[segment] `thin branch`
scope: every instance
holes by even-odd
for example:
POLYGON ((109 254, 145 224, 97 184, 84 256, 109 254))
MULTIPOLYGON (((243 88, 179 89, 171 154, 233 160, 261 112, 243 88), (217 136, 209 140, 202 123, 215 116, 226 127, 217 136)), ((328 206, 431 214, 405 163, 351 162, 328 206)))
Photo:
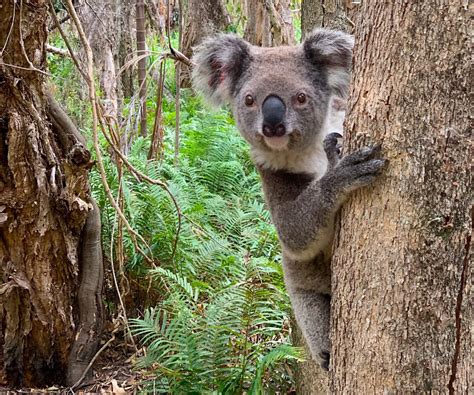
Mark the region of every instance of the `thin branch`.
POLYGON ((70 55, 69 51, 64 49, 55 47, 48 44, 46 44, 46 51, 51 53, 56 54, 60 56, 66 57, 70 57, 70 55))
POLYGON ((193 62, 181 52, 178 50, 172 47, 170 47, 170 54, 167 56, 169 57, 176 61, 179 61, 187 65, 187 66, 193 68, 191 67, 195 66, 195 63, 193 62))
POLYGON ((19 20, 19 24, 18 26, 20 41, 20 45, 23 55, 27 62, 31 70, 34 70, 39 72, 44 73, 43 71, 35 67, 34 65, 30 60, 27 54, 24 44, 22 28, 22 16, 23 4, 23 0, 20 0, 19 20))
POLYGON ((29 71, 37 72, 41 74, 49 77, 53 77, 52 74, 49 73, 37 68, 25 67, 20 66, 3 62, 1 58, 0 59, 0 66, 4 66, 22 70, 29 71))
POLYGON ((176 63, 175 74, 176 85, 175 106, 175 129, 174 152, 174 165, 178 167, 179 161, 179 157, 180 135, 180 78, 181 74, 180 63, 176 63))
POLYGON ((0 52, 0 59, 7 46, 12 32, 15 20, 16 14, 16 0, 13 0, 13 13, 11 22, 9 30, 3 47, 1 51, 0 52))
POLYGON ((118 329, 118 327, 112 331, 112 336, 97 352, 91 360, 85 369, 82 375, 81 376, 74 385, 71 386, 70 390, 72 391, 79 386, 86 376, 88 372, 96 360, 100 355, 115 339, 115 334, 118 329))
POLYGON ((97 163, 101 177, 102 183, 108 197, 109 201, 122 219, 129 233, 136 248, 153 267, 157 267, 154 262, 139 246, 137 240, 138 239, 151 251, 143 237, 136 232, 130 225, 124 214, 116 202, 113 196, 107 181, 105 169, 100 149, 98 134, 99 119, 98 110, 99 106, 96 97, 95 87, 93 75, 93 59, 92 50, 86 36, 81 23, 78 17, 71 0, 67 0, 66 4, 70 15, 78 31, 80 39, 85 49, 87 64, 87 80, 89 91, 89 97, 92 108, 92 121, 93 143, 97 158, 97 163))
MULTIPOLYGON (((123 303, 122 293, 118 283, 113 259, 114 253, 113 249, 114 247, 114 240, 115 226, 118 221, 118 245, 121 246, 123 245, 122 232, 121 233, 122 223, 116 212, 113 226, 111 234, 110 247, 110 254, 111 268, 114 285, 116 290, 123 316, 125 326, 128 334, 137 353, 138 350, 129 325, 127 314, 124 302, 123 303)), ((122 179, 123 171, 120 165, 119 180, 119 189, 117 199, 122 202, 123 196, 122 179)), ((118 248, 117 257, 118 255, 119 267, 122 268, 123 266, 123 252, 121 248, 118 248)))
POLYGON ((182 224, 182 217, 183 215, 175 197, 164 182, 160 180, 153 179, 145 174, 141 172, 132 165, 127 158, 112 141, 108 135, 104 132, 104 136, 110 146, 123 162, 127 167, 132 174, 140 181, 146 181, 151 184, 159 186, 165 190, 165 191, 171 199, 175 208, 177 212, 178 218, 178 223, 174 243, 172 255, 172 259, 174 258, 177 246, 179 240, 179 236, 182 224))
MULTIPOLYGON (((176 80, 175 110, 175 135, 174 158, 174 162, 175 166, 178 166, 179 162, 180 132, 180 95, 181 73, 181 67, 180 63, 176 63, 176 70, 175 74, 176 80)), ((179 16, 179 36, 178 45, 181 50, 183 36, 182 32, 183 10, 183 5, 181 0, 179 0, 179 7, 180 11, 179 16)), ((169 39, 170 50, 173 54, 173 49, 171 45, 171 40, 169 39)))
POLYGON ((160 66, 159 77, 157 89, 156 105, 156 109, 154 122, 152 134, 150 147, 148 155, 148 159, 156 159, 158 152, 161 152, 163 142, 162 127, 162 101, 163 95, 164 81, 166 70, 166 62, 161 61, 160 66))
POLYGON ((49 0, 50 10, 50 12, 53 18, 55 24, 59 31, 61 36, 63 39, 71 57, 77 69, 86 82, 89 83, 87 74, 83 71, 76 56, 75 56, 74 52, 64 31, 63 30, 55 12, 54 7, 52 0, 49 0))
MULTIPOLYGON (((66 15, 66 16, 60 19, 59 22, 60 25, 64 23, 70 19, 70 15, 66 15)), ((57 28, 57 26, 55 22, 53 25, 48 28, 48 32, 51 32, 57 28)), ((53 11, 55 14, 54 8, 53 11)))

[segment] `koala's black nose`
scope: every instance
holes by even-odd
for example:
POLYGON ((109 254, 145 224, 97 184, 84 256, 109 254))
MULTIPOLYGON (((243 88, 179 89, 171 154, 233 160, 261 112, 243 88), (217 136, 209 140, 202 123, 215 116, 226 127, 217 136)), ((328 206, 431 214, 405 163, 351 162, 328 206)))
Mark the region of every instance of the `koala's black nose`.
POLYGON ((285 116, 286 111, 286 107, 282 100, 278 97, 272 95, 267 97, 264 101, 262 106, 263 122, 262 128, 263 134, 267 137, 279 137, 284 135, 286 131, 283 121, 285 116))

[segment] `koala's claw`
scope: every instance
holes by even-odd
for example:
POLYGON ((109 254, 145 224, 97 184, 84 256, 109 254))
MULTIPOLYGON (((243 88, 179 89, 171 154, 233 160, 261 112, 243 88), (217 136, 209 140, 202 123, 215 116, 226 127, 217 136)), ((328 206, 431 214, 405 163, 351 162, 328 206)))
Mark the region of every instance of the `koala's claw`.
POLYGON ((336 166, 340 159, 341 151, 341 144, 338 144, 338 139, 342 138, 341 134, 335 132, 327 135, 323 141, 323 145, 329 164, 329 168, 336 166))
POLYGON ((330 355, 329 351, 321 351, 319 354, 319 358, 320 356, 321 360, 320 364, 323 369, 327 371, 329 370, 330 355))
POLYGON ((365 162, 359 163, 347 168, 349 180, 349 182, 345 190, 349 192, 368 185, 372 184, 378 176, 384 167, 388 160, 382 159, 372 159, 365 162))
POLYGON ((365 147, 347 156, 342 159, 340 165, 343 166, 350 166, 362 162, 366 161, 375 157, 380 153, 381 149, 381 144, 377 144, 370 147, 365 147))
POLYGON ((337 136, 331 134, 327 136, 323 143, 328 157, 329 165, 328 170, 323 180, 329 186, 337 188, 344 193, 348 193, 355 190, 372 183, 384 167, 388 161, 385 159, 378 159, 381 149, 381 145, 379 144, 369 147, 365 147, 355 152, 344 157, 337 162, 335 162, 337 142, 337 136))

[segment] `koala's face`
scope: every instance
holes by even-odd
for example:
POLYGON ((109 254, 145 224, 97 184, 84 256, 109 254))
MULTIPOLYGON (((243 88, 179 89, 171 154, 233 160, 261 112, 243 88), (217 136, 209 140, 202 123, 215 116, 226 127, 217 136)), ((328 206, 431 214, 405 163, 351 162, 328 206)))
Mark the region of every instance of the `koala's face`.
POLYGON ((207 99, 218 104, 226 102, 231 105, 240 132, 253 148, 263 151, 278 152, 303 151, 321 140, 321 133, 328 111, 328 104, 332 95, 344 96, 348 84, 353 42, 352 37, 346 34, 329 30, 316 30, 301 46, 268 48, 255 47, 234 35, 221 35, 206 41, 196 49, 194 59, 196 66, 193 72, 194 86, 203 93, 207 99))
POLYGON ((240 79, 240 85, 232 97, 231 104, 240 132, 250 144, 263 150, 292 150, 303 149, 311 145, 318 137, 318 133, 325 119, 330 91, 323 71, 312 65, 305 59, 303 51, 298 47, 288 47, 284 48, 252 48, 252 60, 240 79))

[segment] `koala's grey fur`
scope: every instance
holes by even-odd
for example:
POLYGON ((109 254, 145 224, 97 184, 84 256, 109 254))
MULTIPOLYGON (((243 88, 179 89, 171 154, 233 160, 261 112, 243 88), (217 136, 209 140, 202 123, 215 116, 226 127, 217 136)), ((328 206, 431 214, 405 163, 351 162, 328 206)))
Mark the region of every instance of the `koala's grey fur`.
POLYGON ((352 57, 353 38, 345 33, 330 30, 318 29, 311 34, 302 45, 272 48, 260 48, 251 45, 235 35, 221 35, 207 40, 195 50, 193 80, 195 88, 214 104, 230 103, 242 136, 249 142, 253 159, 261 175, 265 197, 282 246, 285 281, 296 317, 314 357, 327 369, 329 365, 329 319, 331 284, 330 261, 336 212, 351 191, 371 183, 383 167, 384 160, 374 158, 378 153, 379 147, 366 148, 340 159, 338 149, 337 138, 342 131, 343 105, 349 82, 352 57), (278 98, 285 106, 284 123, 286 134, 281 137, 268 137, 262 133, 262 103, 270 96, 278 98), (301 92, 307 99, 303 104, 296 100, 301 92), (254 104, 247 105, 245 99, 250 94, 254 104))

